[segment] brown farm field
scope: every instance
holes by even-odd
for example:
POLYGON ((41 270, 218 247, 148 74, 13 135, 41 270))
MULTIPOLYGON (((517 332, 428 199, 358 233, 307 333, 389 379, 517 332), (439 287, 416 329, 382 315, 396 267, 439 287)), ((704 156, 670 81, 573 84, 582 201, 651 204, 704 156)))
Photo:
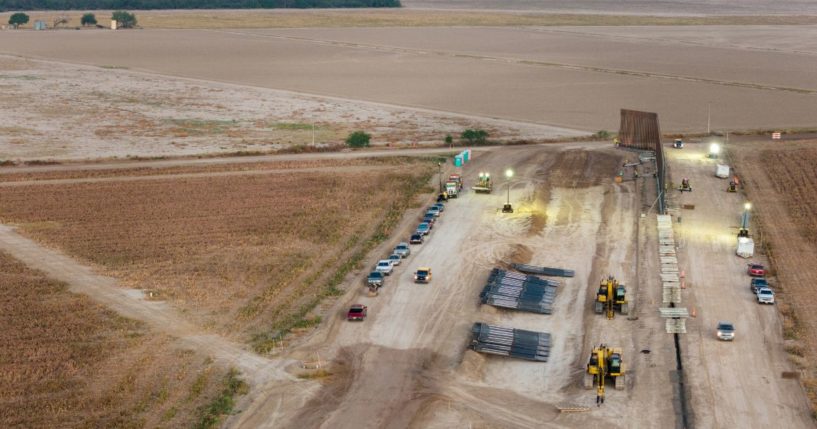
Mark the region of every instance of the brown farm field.
MULTIPOLYGON (((591 14, 581 13, 577 10, 552 13, 534 10, 516 11, 512 13, 498 13, 488 10, 456 10, 443 8, 434 10, 422 10, 426 5, 413 9, 350 9, 298 10, 161 10, 136 12, 139 26, 146 29, 232 29, 236 28, 383 27, 471 26, 550 26, 573 25, 602 26, 665 25, 770 25, 813 24, 817 22, 817 17, 797 14, 803 10, 791 11, 785 15, 778 14, 759 15, 722 14, 718 16, 703 16, 655 14, 591 14)), ((57 15, 69 18, 69 26, 77 26, 84 11, 53 12, 49 11, 33 11, 29 13, 32 22, 39 19, 51 22, 57 15)), ((92 11, 103 26, 109 18, 111 10, 92 11)), ((0 18, 6 23, 10 13, 0 13, 0 18)))
MULTIPOLYGON (((320 316, 310 312, 322 298, 340 293, 336 288, 372 245, 387 235, 406 207, 412 205, 415 194, 425 190, 434 164, 420 159, 369 169, 363 167, 343 168, 341 160, 323 170, 287 170, 287 174, 266 174, 183 178, 159 177, 154 180, 122 181, 121 170, 113 181, 5 187, 0 191, 2 223, 15 224, 28 235, 84 261, 100 267, 130 287, 149 290, 160 299, 172 301, 201 326, 226 334, 237 333, 240 339, 251 340, 258 350, 266 352, 269 340, 292 329, 320 322, 320 316)), ((83 181, 71 173, 72 180, 83 181)))
POLYGON ((0 85, 7 97, 0 99, 0 116, 6 125, 0 126, 0 161, 60 160, 184 156, 269 152, 311 152, 336 149, 351 131, 365 130, 372 135, 372 146, 407 146, 419 144, 441 144, 447 134, 456 136, 466 128, 481 128, 489 132, 492 139, 533 141, 550 138, 580 136, 588 133, 543 126, 414 109, 398 109, 392 106, 300 94, 284 91, 154 75, 126 69, 104 60, 90 67, 0 55, 0 85))
MULTIPOLYGON (((174 115, 173 110, 195 102, 199 94, 210 100, 212 82, 287 91, 334 100, 332 105, 290 110, 302 119, 272 119, 283 122, 307 123, 311 120, 343 124, 344 105, 352 100, 378 106, 454 115, 488 129, 495 120, 514 121, 504 128, 539 127, 540 136, 569 135, 571 129, 589 133, 618 128, 620 107, 659 112, 663 132, 704 132, 707 126, 707 105, 711 105, 711 126, 717 129, 805 128, 814 126, 812 112, 817 106, 817 83, 812 72, 817 66, 812 42, 815 26, 781 26, 485 27, 246 29, 184 30, 8 32, 0 40, 0 52, 18 57, 84 64, 104 73, 83 72, 110 81, 123 95, 93 92, 98 99, 91 106, 110 106, 112 101, 126 110, 143 112, 146 101, 158 103, 162 109, 142 117, 128 115, 125 130, 115 127, 101 130, 103 142, 131 129, 140 129, 140 118, 149 126, 135 139, 153 139, 155 131, 180 137, 163 140, 163 146, 195 143, 200 132, 219 132, 219 138, 237 144, 264 144, 276 139, 274 132, 263 128, 235 129, 234 118, 239 126, 260 119, 259 108, 234 98, 220 103, 226 110, 222 114, 174 115), (128 72, 142 72, 186 78, 199 82, 192 93, 182 84, 149 100, 127 96, 129 86, 112 82, 128 72), (182 124, 156 120, 157 112, 182 124), (203 124, 186 119, 206 120, 204 129, 189 126, 203 124), (229 113, 244 105, 242 117, 229 113), (708 37, 694 39, 703 27, 708 37)), ((49 73, 9 72, 8 84, 18 88, 14 100, 39 93, 42 81, 25 81, 23 75, 50 81, 49 73)), ((439 142, 451 128, 441 123, 417 139, 424 142, 434 135, 439 142)), ((368 129, 377 129, 379 123, 350 112, 345 119, 368 129)), ((3 115, 22 116, 24 111, 43 106, 19 103, 3 115)), ((39 138, 33 135, 10 147, 21 150, 39 138)), ((103 117, 114 126, 122 111, 118 109, 103 117)), ((393 126, 384 136, 393 137, 400 127, 393 126)), ((343 136, 349 129, 339 126, 335 132, 343 136)), ((429 121, 414 121, 422 129, 429 121)), ((305 132, 297 140, 304 144, 305 132)), ((25 135, 27 128, 14 132, 25 135)))
POLYGON ((814 287, 817 282, 817 197, 817 141, 753 143, 732 145, 732 150, 739 173, 743 179, 747 196, 753 204, 753 211, 756 215, 754 222, 758 228, 754 235, 756 240, 762 238, 765 252, 773 265, 774 283, 777 287, 781 302, 781 311, 784 316, 784 336, 787 340, 790 356, 805 372, 804 383, 815 410, 817 407, 817 338, 817 315, 814 310, 814 303, 817 297, 814 287))
POLYGON ((152 332, 141 323, 120 317, 87 297, 68 292, 66 285, 49 279, 43 274, 28 268, 7 254, 0 252, 0 310, 2 323, 0 359, 0 426, 35 428, 140 427, 191 427, 202 422, 202 414, 223 388, 227 371, 214 364, 208 357, 174 346, 172 338, 152 332))

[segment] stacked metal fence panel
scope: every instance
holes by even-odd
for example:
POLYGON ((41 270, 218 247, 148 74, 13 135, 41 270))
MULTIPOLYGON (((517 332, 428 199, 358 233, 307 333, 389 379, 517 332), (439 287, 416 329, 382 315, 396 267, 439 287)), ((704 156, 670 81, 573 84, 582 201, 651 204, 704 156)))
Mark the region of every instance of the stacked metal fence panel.
POLYGON ((549 356, 551 337, 549 333, 529 331, 479 323, 475 323, 472 328, 472 337, 471 348, 478 352, 500 355, 535 361, 546 362, 549 356))
POLYGON ((517 270, 524 273, 541 275, 563 277, 575 277, 575 271, 567 269, 546 267, 523 264, 512 264, 512 267, 517 270))
POLYGON ((659 239, 659 256, 661 263, 661 271, 660 276, 663 286, 663 304, 669 307, 658 308, 662 318, 666 318, 666 333, 686 333, 685 319, 689 317, 689 313, 686 308, 679 307, 682 301, 681 291, 683 287, 683 274, 679 273, 679 269, 676 251, 676 243, 674 239, 672 219, 670 215, 658 215, 657 220, 659 239))
POLYGON ((502 270, 494 268, 491 272, 487 282, 480 296, 482 303, 499 307, 544 314, 552 314, 553 304, 556 297, 557 282, 519 273, 502 270))

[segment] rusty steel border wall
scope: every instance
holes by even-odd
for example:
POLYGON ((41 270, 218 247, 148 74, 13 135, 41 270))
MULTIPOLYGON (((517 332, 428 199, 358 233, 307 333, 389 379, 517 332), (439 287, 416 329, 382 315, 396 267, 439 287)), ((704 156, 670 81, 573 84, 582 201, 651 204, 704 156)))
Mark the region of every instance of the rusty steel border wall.
POLYGON ((651 151, 655 152, 658 199, 658 210, 660 214, 665 214, 666 210, 665 193, 667 188, 664 147, 661 143, 661 136, 657 113, 622 109, 619 133, 619 144, 624 147, 639 150, 651 151))

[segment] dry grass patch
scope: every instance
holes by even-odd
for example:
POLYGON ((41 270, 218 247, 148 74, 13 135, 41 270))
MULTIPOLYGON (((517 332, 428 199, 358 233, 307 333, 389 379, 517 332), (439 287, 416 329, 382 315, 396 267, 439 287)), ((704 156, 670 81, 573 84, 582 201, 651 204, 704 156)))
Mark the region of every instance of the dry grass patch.
POLYGON ((226 333, 243 333, 247 339, 254 338, 263 352, 268 341, 293 328, 310 326, 316 319, 308 314, 320 300, 334 294, 346 274, 356 267, 373 241, 384 238, 417 192, 423 189, 436 164, 421 159, 385 169, 350 172, 327 171, 255 176, 210 177, 129 182, 13 187, 0 190, 0 221, 19 224, 25 233, 89 263, 101 266, 129 286, 156 291, 159 298, 172 300, 200 325, 226 333))
POLYGON ((0 252, 0 311, 3 328, 0 332, 0 340, 4 344, 0 352, 0 426, 35 428, 114 427, 189 427, 201 420, 202 408, 217 397, 225 372, 206 359, 191 352, 174 349, 169 338, 149 331, 141 323, 119 317, 84 296, 69 293, 64 284, 47 279, 43 274, 30 270, 6 254, 0 252))
MULTIPOLYGON (((210 173, 241 171, 248 171, 285 170, 307 168, 322 168, 364 166, 398 165, 407 159, 403 157, 373 157, 369 158, 336 159, 291 161, 254 162, 158 168, 150 167, 141 167, 137 164, 133 164, 132 168, 118 168, 91 170, 57 171, 14 173, 13 169, 4 170, 0 176, 0 182, 34 181, 70 179, 158 176, 185 174, 210 173)), ((262 154, 246 153, 247 156, 262 154)), ((16 164, 12 162, 6 167, 11 167, 16 164)), ((336 151, 341 148, 334 147, 336 151)))

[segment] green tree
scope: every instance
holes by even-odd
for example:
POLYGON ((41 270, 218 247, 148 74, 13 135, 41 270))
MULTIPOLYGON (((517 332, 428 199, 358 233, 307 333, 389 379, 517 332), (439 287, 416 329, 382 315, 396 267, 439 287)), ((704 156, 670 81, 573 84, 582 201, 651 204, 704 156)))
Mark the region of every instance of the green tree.
POLYGON ((470 144, 487 144, 487 138, 489 135, 485 130, 477 129, 467 129, 461 133, 461 139, 466 141, 470 144))
POLYGON ((120 11, 114 11, 112 15, 112 20, 117 21, 117 26, 120 28, 133 28, 137 24, 137 20, 134 14, 130 13, 126 11, 118 10, 120 11))
POLYGON ((453 137, 449 134, 447 134, 444 141, 446 145, 453 146, 453 137))
POLYGON ((9 19, 8 23, 16 29, 21 25, 23 25, 29 22, 29 17, 27 14, 20 12, 11 15, 9 19))
POLYGON ((346 144, 350 147, 355 148, 370 147, 370 140, 371 136, 363 131, 355 131, 348 136, 346 140, 346 144))
POLYGON ((81 26, 97 25, 97 21, 94 14, 92 13, 86 13, 82 15, 81 20, 81 26))

